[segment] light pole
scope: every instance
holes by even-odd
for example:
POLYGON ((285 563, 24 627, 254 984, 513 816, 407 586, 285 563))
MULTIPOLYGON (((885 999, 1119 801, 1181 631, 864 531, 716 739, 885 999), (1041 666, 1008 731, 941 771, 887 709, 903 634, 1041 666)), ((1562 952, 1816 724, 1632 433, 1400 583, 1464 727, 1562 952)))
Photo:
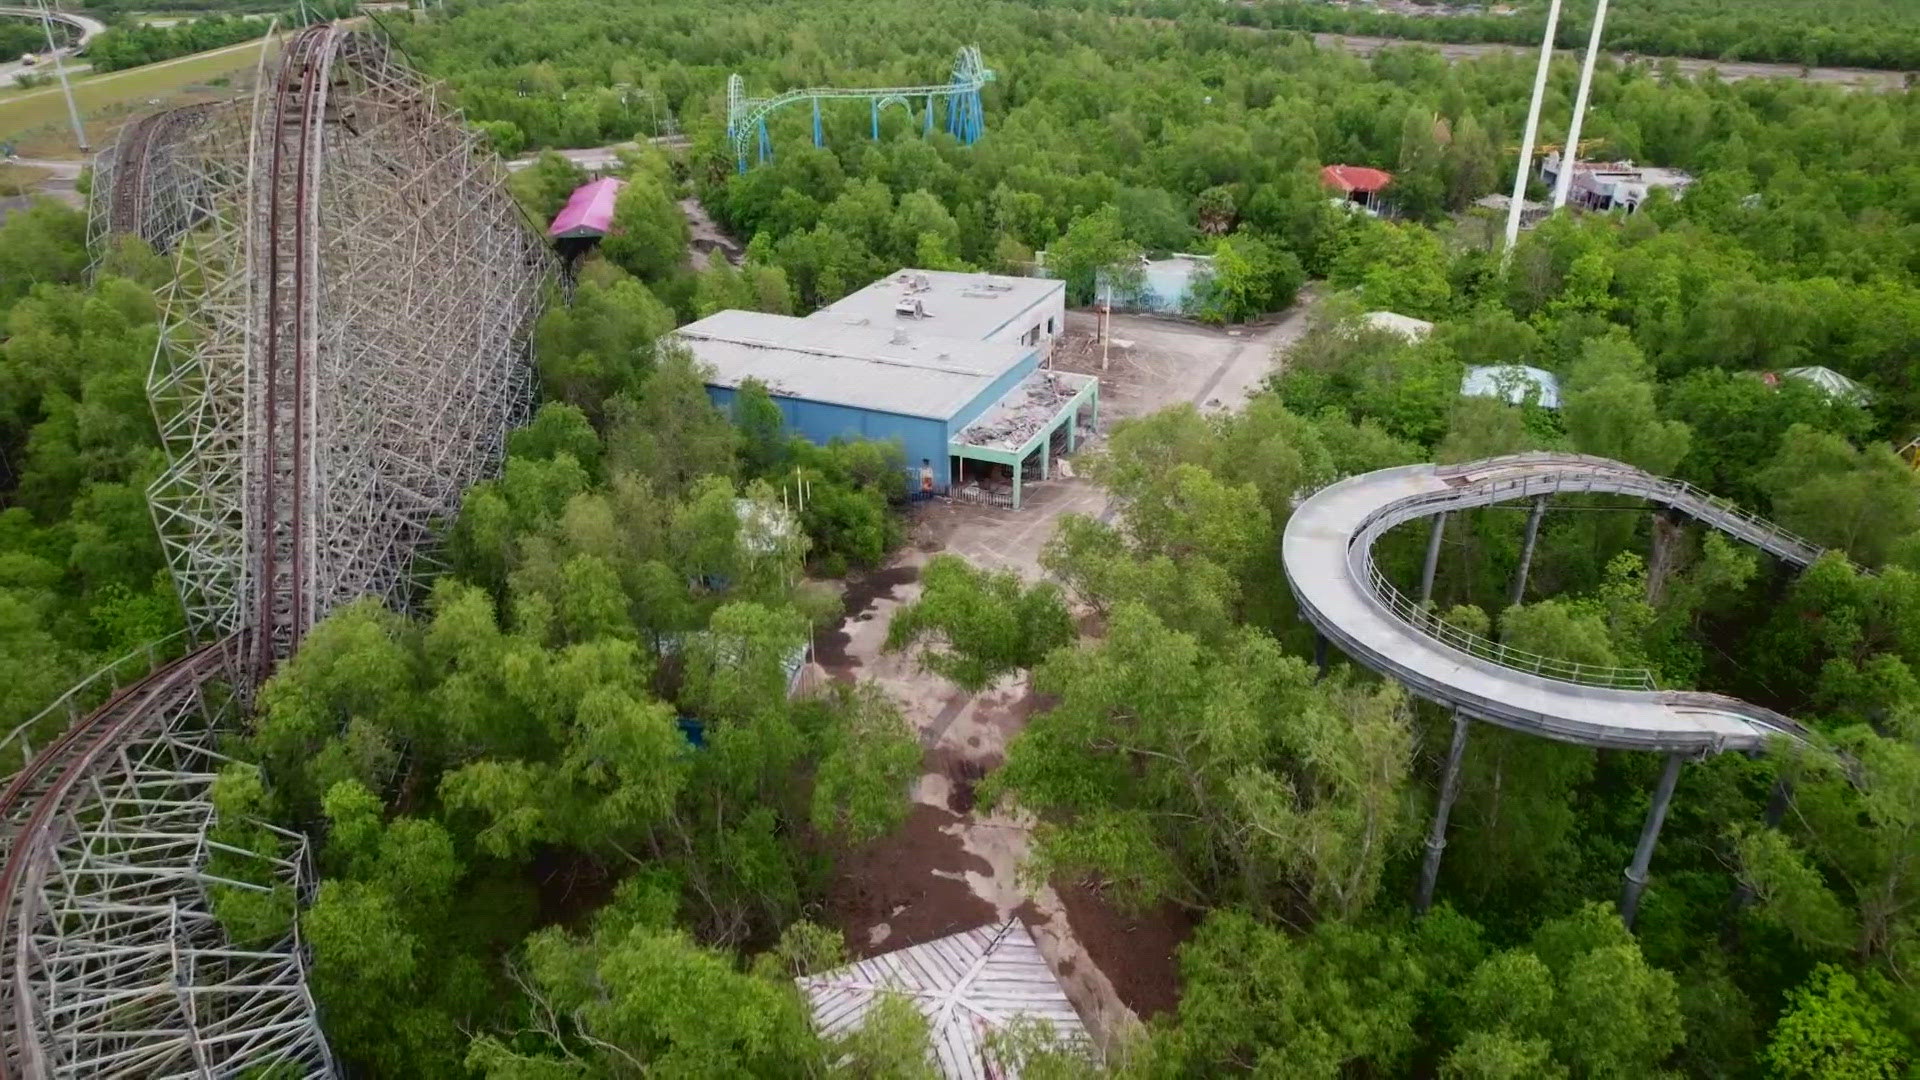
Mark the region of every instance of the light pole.
POLYGON ((1562 153, 1551 204, 1551 210, 1557 210, 1566 204, 1575 162, 1578 158, 1583 119, 1588 103, 1594 69, 1601 45, 1603 26, 1610 0, 1597 0, 1590 38, 1582 69, 1569 131, 1562 153))
POLYGON ((1509 256, 1518 236, 1526 187, 1548 78, 1562 0, 1551 0, 1537 68, 1534 88, 1523 137, 1506 228, 1503 259, 1509 256))
POLYGON ((40 0, 41 15, 50 53, 66 102, 71 123, 79 150, 84 153, 89 151, 90 147, 82 124, 61 57, 59 46, 54 36, 53 23, 47 0, 40 0))

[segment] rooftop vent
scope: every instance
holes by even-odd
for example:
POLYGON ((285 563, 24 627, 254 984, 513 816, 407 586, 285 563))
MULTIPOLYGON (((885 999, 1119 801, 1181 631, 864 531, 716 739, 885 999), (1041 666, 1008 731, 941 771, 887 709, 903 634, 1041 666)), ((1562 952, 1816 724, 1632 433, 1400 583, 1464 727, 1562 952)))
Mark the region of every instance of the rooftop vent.
POLYGON ((912 318, 926 318, 927 314, 920 298, 916 295, 909 293, 898 298, 894 309, 896 316, 912 318))

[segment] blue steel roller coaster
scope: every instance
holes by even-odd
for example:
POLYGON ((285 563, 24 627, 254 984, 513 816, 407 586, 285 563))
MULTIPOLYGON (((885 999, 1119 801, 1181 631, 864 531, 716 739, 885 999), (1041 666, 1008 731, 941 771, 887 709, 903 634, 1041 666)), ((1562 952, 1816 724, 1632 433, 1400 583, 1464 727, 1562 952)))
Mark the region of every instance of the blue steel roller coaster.
POLYGON ((842 88, 820 87, 794 89, 766 98, 748 98, 741 75, 731 75, 728 84, 728 133, 740 173, 747 170, 749 149, 757 141, 756 163, 766 161, 774 155, 766 124, 767 117, 780 107, 802 101, 811 101, 813 116, 813 139, 816 146, 823 144, 820 101, 830 99, 864 99, 870 102, 873 138, 879 138, 879 115, 887 106, 896 104, 911 112, 915 100, 924 99, 923 130, 932 132, 937 98, 947 101, 945 130, 964 144, 973 144, 984 131, 984 114, 980 96, 981 88, 995 76, 984 64, 976 46, 966 46, 958 51, 948 84, 905 87, 869 88, 842 88))

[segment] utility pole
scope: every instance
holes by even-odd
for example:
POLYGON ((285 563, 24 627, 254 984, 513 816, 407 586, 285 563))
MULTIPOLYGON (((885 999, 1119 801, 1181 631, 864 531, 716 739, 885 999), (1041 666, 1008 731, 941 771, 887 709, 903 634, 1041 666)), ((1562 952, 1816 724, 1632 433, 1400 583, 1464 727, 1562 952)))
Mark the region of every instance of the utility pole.
POLYGON ((1506 229, 1502 260, 1509 257, 1518 237, 1524 199, 1550 67, 1562 0, 1551 0, 1536 73, 1536 78, 1518 162, 1506 229))
POLYGON ((81 153, 90 152, 90 147, 71 90, 70 84, 61 58, 59 45, 54 36, 53 23, 47 0, 40 0, 41 13, 49 50, 66 102, 77 145, 81 153))
POLYGON ((1578 158, 1583 119, 1588 104, 1594 70, 1601 45, 1603 27, 1610 0, 1597 0, 1587 51, 1584 59, 1570 127, 1562 153, 1551 204, 1551 210, 1557 210, 1565 205, 1569 194, 1574 165, 1578 158))

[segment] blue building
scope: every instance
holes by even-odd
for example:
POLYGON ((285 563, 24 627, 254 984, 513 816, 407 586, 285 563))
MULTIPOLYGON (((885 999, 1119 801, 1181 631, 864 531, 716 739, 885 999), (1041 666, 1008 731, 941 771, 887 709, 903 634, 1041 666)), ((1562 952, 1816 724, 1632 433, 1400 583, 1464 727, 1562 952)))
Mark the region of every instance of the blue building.
POLYGON ((790 430, 821 445, 840 437, 898 441, 906 452, 908 490, 946 492, 971 461, 1010 471, 1016 508, 1023 476, 1033 464, 1047 477, 1056 433, 1064 433, 1065 450, 1072 451, 1081 425, 1097 422, 1097 381, 1091 376, 1046 370, 1041 365, 1064 326, 1064 282, 1039 279, 911 270, 890 276, 805 318, 728 310, 680 328, 675 335, 706 369, 709 393, 719 407, 729 410, 738 387, 750 378, 766 385, 790 430))

